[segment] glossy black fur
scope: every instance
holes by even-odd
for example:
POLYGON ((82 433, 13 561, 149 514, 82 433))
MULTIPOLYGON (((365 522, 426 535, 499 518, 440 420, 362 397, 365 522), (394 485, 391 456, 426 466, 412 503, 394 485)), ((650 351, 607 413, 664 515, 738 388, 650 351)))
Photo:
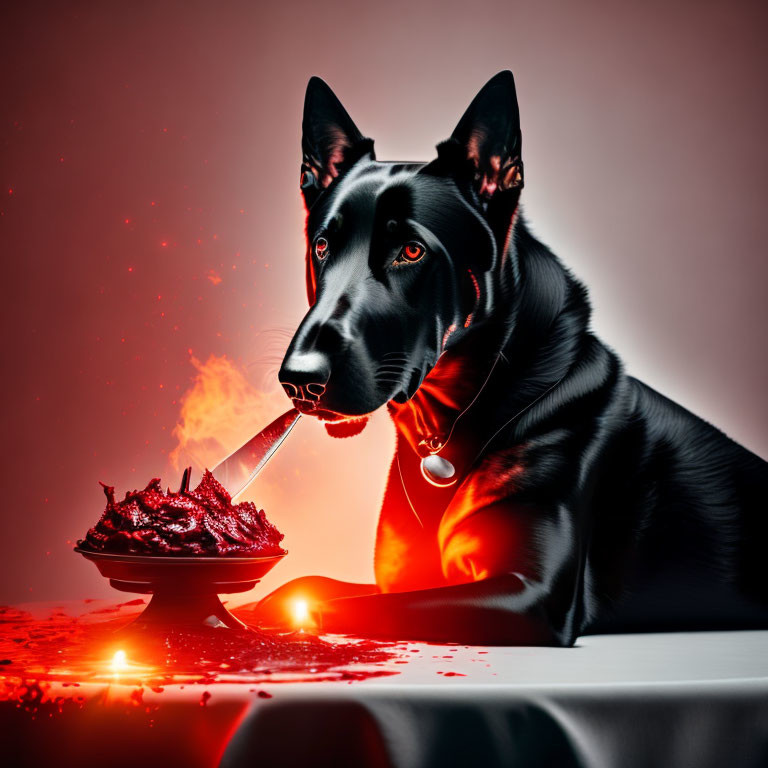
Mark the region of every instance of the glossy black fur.
POLYGON ((768 537, 768 464, 709 424, 625 373, 619 357, 592 334, 586 289, 528 229, 518 209, 522 182, 521 137, 512 75, 504 71, 487 83, 431 164, 381 163, 328 87, 316 78, 309 83, 304 119, 302 187, 308 209, 308 284, 313 304, 287 351, 280 377, 297 407, 328 421, 331 433, 363 426, 344 418, 363 416, 388 403, 398 429, 397 451, 382 509, 376 555, 378 594, 336 600, 326 606, 329 627, 362 633, 474 642, 571 644, 583 632, 768 626, 768 566, 764 551, 768 537), (447 489, 436 489, 424 481, 418 464, 425 452, 409 420, 415 412, 417 424, 426 417, 443 438, 456 425, 442 452, 459 469, 459 483, 447 489), (453 406, 429 406, 420 387, 440 359, 457 374, 437 386, 453 406), (427 246, 424 257, 414 263, 397 263, 403 244, 412 240, 427 246), (327 255, 317 260, 312 246, 320 236, 329 244, 327 255), (451 514, 461 522, 446 528, 451 514))

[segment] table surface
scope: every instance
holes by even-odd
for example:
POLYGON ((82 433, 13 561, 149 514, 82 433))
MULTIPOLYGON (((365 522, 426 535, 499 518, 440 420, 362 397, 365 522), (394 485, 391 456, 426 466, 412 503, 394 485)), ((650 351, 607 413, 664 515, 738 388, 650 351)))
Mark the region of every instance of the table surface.
MULTIPOLYGON (((747 756, 768 755, 766 735, 751 743, 748 735, 762 723, 768 735, 768 631, 743 631, 585 636, 573 648, 489 647, 403 643, 387 648, 392 657, 356 671, 378 674, 371 678, 314 682, 311 669, 296 682, 248 681, 201 684, 166 684, 156 691, 133 678, 127 684, 119 675, 105 682, 55 683, 45 692, 49 702, 78 696, 75 709, 60 705, 53 711, 26 709, 12 698, 0 703, 0 726, 30 766, 43 759, 53 742, 66 747, 76 765, 101 764, 109 753, 111 765, 137 764, 144 743, 154 762, 169 744, 183 745, 163 758, 165 765, 216 765, 230 740, 224 765, 247 765, 254 750, 263 757, 274 746, 264 745, 264 723, 270 721, 269 734, 292 729, 296 734, 334 702, 355 706, 357 714, 346 712, 323 731, 362 716, 361 723, 375 723, 375 749, 387 752, 389 762, 373 764, 412 767, 437 764, 434 750, 413 750, 414 732, 402 743, 411 723, 441 716, 432 724, 435 744, 446 742, 446 734, 457 733, 457 713, 473 706, 489 730, 482 744, 492 744, 501 766, 510 759, 509 744, 501 746, 491 722, 513 722, 521 705, 530 719, 530 706, 556 708, 558 721, 568 712, 567 725, 557 726, 558 734, 569 732, 569 748, 580 754, 573 765, 632 765, 625 757, 615 763, 617 746, 606 745, 603 735, 595 748, 595 724, 573 726, 596 703, 603 706, 602 722, 627 715, 629 724, 615 726, 623 733, 633 731, 632 718, 651 717, 648 712, 665 711, 660 730, 706 703, 701 719, 738 712, 741 741, 749 742, 747 756), (391 710, 393 703, 409 717, 401 723, 391 710), (669 712, 657 702, 677 702, 669 712), (286 720, 268 720, 287 711, 286 720), (592 733, 584 746, 585 732, 592 733)), ((292 757, 284 752, 278 765, 300 764, 307 756, 300 750, 292 757)), ((371 746, 352 746, 356 761, 374 760, 365 751, 371 746)), ((0 680, 10 681, 15 672, 0 666, 0 680)), ((717 744, 707 743, 711 758, 717 759, 717 744)), ((28 670, 23 679, 34 679, 35 670, 28 670)), ((327 764, 343 765, 342 755, 327 764)), ((731 756, 729 768, 740 764, 731 756)), ((493 766, 493 755, 484 762, 493 766)), ((644 741, 635 749, 646 750, 644 741)))

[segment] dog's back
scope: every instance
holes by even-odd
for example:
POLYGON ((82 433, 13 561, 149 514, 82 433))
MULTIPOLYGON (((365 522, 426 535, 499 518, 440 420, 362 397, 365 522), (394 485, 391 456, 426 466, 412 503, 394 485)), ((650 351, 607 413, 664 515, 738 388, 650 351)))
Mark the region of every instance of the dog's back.
POLYGON ((607 451, 595 495, 595 525, 588 563, 587 581, 591 581, 596 594, 609 596, 607 602, 618 601, 602 620, 592 623, 592 631, 768 626, 768 569, 763 551, 768 531, 765 491, 768 487, 768 464, 706 422, 639 381, 628 376, 626 421, 607 451))

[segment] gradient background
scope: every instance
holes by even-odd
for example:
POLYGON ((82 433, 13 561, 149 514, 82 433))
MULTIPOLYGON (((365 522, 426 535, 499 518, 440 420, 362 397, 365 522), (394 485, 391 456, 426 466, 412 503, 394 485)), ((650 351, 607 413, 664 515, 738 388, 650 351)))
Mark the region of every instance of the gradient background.
MULTIPOLYGON (((72 554, 71 546, 104 508, 98 479, 115 485, 120 494, 158 475, 175 487, 179 476, 168 454, 210 465, 289 405, 275 383, 280 356, 304 311, 302 210, 298 188, 301 108, 306 80, 314 73, 328 80, 382 159, 429 160, 482 84, 499 69, 512 68, 518 82, 526 168, 524 207, 534 230, 591 287, 595 329, 622 355, 630 372, 710 420, 757 453, 768 456, 768 362, 766 358, 768 201, 766 6, 756 2, 651 2, 620 8, 617 3, 412 2, 358 3, 332 1, 272 3, 18 3, 3 10, 0 233, 3 280, 3 479, 0 524, 0 602, 108 596, 111 592, 92 566, 72 554)), ((252 496, 285 533, 290 555, 250 598, 290 577, 315 572, 352 580, 372 580, 372 534, 394 439, 387 418, 380 413, 360 438, 335 440, 306 418, 254 487, 252 496)))

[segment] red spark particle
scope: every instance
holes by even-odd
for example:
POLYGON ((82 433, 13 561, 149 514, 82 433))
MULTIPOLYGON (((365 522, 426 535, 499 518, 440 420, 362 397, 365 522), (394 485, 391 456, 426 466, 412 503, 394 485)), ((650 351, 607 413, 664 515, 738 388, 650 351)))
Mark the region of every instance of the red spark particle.
POLYGON ((9 188, 8 190, 8 194, 11 195, 13 195, 14 191, 13 188, 9 188))
POLYGON ((168 243, 167 241, 162 241, 161 244, 162 247, 167 247, 168 243))
POLYGON ((124 221, 125 225, 130 224, 130 221, 132 221, 128 218, 124 219, 124 221))
POLYGON ((158 300, 162 300, 162 295, 158 294, 157 297, 158 300))
POLYGON ((128 267, 128 272, 133 272, 133 267, 128 267))
POLYGON ((59 162, 62 163, 64 163, 64 157, 62 156, 59 157, 59 162))
POLYGON ((156 202, 155 201, 151 201, 150 204, 151 206, 155 206, 156 204, 156 202))

